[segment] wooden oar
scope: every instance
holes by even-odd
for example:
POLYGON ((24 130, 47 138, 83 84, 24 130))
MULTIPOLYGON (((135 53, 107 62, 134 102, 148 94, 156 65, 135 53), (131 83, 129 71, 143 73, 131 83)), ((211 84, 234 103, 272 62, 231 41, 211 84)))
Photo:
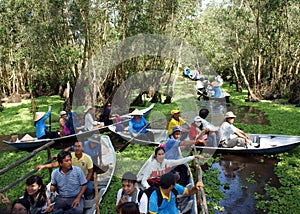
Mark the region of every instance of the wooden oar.
MULTIPOLYGON (((207 206, 205 193, 203 187, 200 187, 199 192, 197 194, 198 198, 200 201, 199 203, 201 207, 202 211, 203 214, 208 214, 209 212, 208 213, 208 208, 207 206)), ((202 182, 202 170, 200 166, 199 161, 195 159, 196 168, 196 172, 198 176, 198 181, 202 182)), ((195 145, 193 148, 194 148, 194 155, 198 154, 197 153, 195 145)))
POLYGON ((94 184, 95 195, 95 199, 96 213, 99 214, 100 214, 99 201, 98 185, 97 182, 97 176, 96 171, 93 175, 94 181, 93 185, 94 184))
MULTIPOLYGON (((19 178, 17 180, 10 184, 0 190, 0 193, 2 193, 8 190, 12 187, 16 185, 23 180, 34 174, 34 173, 38 171, 37 170, 35 167, 35 169, 30 171, 30 172, 19 178)), ((51 159, 44 163, 45 164, 51 163, 54 159, 55 158, 51 158, 51 159)))
POLYGON ((142 128, 137 134, 137 136, 134 136, 127 141, 124 145, 119 151, 122 152, 131 142, 132 141, 137 137, 138 137, 141 132, 147 127, 150 125, 150 122, 148 123, 143 127, 142 128))

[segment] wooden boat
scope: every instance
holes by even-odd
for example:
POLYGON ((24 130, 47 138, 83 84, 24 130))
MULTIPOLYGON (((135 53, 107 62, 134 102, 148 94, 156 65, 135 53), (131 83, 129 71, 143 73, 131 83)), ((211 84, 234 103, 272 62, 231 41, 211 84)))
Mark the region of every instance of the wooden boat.
POLYGON ((300 145, 300 136, 279 135, 265 134, 253 135, 255 134, 249 134, 250 138, 253 137, 258 137, 258 144, 257 146, 253 146, 249 145, 248 148, 240 147, 228 148, 218 147, 216 148, 212 147, 196 146, 197 149, 211 154, 214 153, 223 153, 244 154, 261 154, 259 155, 268 154, 273 154, 285 152, 290 150, 300 145))
POLYGON ((197 81, 195 88, 196 91, 199 96, 198 99, 199 100, 200 100, 202 96, 204 100, 210 100, 221 101, 219 102, 226 101, 224 102, 228 103, 230 98, 230 94, 221 89, 221 93, 219 97, 213 97, 207 88, 208 87, 207 84, 202 83, 202 81, 197 81))
POLYGON ((57 149, 59 149, 67 147, 71 145, 76 141, 81 139, 85 139, 96 133, 100 133, 99 132, 101 128, 93 130, 92 131, 82 132, 75 134, 70 135, 52 139, 39 139, 33 138, 30 140, 17 140, 16 142, 12 142, 4 140, 2 142, 17 149, 29 151, 31 151, 40 147, 52 141, 56 142, 50 147, 53 147, 57 149))
POLYGON ((130 142, 142 145, 158 145, 165 142, 168 138, 168 134, 167 130, 155 129, 146 129, 150 131, 154 134, 154 142, 147 140, 136 138, 132 138, 130 135, 129 131, 126 129, 121 132, 117 132, 116 130, 116 126, 115 125, 111 125, 107 128, 111 131, 117 135, 121 138, 126 141, 130 141, 130 142))
MULTIPOLYGON (((51 139, 39 139, 33 138, 29 140, 17 140, 16 142, 6 141, 8 140, 3 140, 3 144, 4 143, 17 149, 28 151, 31 151, 40 147, 52 141, 56 142, 50 147, 53 147, 57 149, 61 149, 67 147, 71 145, 76 141, 82 141, 82 139, 86 139, 88 137, 92 136, 93 134, 101 132, 107 128, 108 127, 99 127, 95 129, 95 130, 83 132, 78 133, 57 138, 51 139)), ((140 110, 145 114, 143 115, 146 115, 152 110, 155 105, 154 103, 148 107, 144 109, 140 110)), ((126 114, 121 116, 120 117, 128 121, 131 116, 129 114, 126 114)))
MULTIPOLYGON (((101 174, 97 174, 97 181, 98 196, 98 200, 95 198, 88 200, 86 198, 85 203, 84 214, 95 214, 97 206, 99 205, 103 198, 103 197, 107 190, 111 182, 112 178, 113 177, 116 164, 116 154, 114 148, 110 139, 108 135, 103 135, 102 137, 101 135, 102 149, 102 160, 105 165, 108 165, 108 169, 105 173, 101 174)), ((98 165, 98 163, 95 164, 98 165)))
MULTIPOLYGON (((178 208, 180 211, 180 213, 187 214, 187 213, 192 214, 198 214, 198 213, 196 194, 193 195, 183 196, 178 195, 177 198, 179 198, 178 201, 178 208)), ((139 188, 143 189, 145 188, 141 185, 141 181, 143 177, 145 171, 153 158, 153 155, 150 156, 150 157, 145 163, 140 170, 137 176, 138 184, 139 188)), ((189 179, 189 185, 188 183, 187 187, 192 187, 195 185, 194 183, 192 174, 190 169, 188 166, 190 176, 189 179)))

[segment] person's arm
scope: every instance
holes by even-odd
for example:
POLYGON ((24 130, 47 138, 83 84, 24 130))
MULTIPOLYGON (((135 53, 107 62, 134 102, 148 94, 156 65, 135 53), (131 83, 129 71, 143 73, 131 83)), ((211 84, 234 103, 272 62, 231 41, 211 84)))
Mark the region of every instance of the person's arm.
POLYGON ((197 182, 195 186, 191 188, 187 188, 185 192, 184 193, 184 194, 189 195, 191 195, 197 193, 197 192, 200 188, 204 186, 202 182, 197 182))
POLYGON ((180 144, 180 146, 190 146, 195 144, 195 141, 181 141, 180 144))
POLYGON ((88 172, 86 176, 87 181, 90 181, 93 175, 93 168, 90 168, 89 170, 88 168, 88 172))
MULTIPOLYGON (((151 162, 148 166, 147 169, 144 170, 144 174, 142 178, 141 183, 143 187, 148 188, 151 186, 149 185, 147 180, 149 179, 152 173, 153 169, 153 164, 155 164, 151 162)), ((152 160, 155 161, 157 160, 152 160)))
POLYGON ((44 168, 54 168, 59 166, 59 165, 58 161, 52 163, 41 165, 37 165, 36 169, 39 171, 44 168))
POLYGON ((150 214, 157 214, 158 212, 158 197, 156 191, 153 191, 149 199, 149 206, 148 210, 150 214))
POLYGON ((75 207, 80 205, 80 200, 85 191, 87 187, 87 184, 83 184, 85 185, 82 185, 81 189, 74 201, 73 201, 72 206, 74 209, 75 207))
POLYGON ((122 195, 123 191, 122 189, 119 189, 117 195, 116 206, 116 210, 119 214, 120 208, 120 207, 123 203, 127 202, 126 198, 122 195))

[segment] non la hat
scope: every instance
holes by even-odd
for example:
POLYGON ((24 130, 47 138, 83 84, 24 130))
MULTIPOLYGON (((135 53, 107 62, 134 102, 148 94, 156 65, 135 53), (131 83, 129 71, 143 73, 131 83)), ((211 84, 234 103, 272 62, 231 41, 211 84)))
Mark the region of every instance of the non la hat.
POLYGON ((131 172, 125 172, 123 176, 122 175, 122 180, 126 180, 137 181, 137 176, 131 172))
POLYGON ((225 118, 234 118, 237 116, 235 115, 234 115, 232 111, 230 111, 225 114, 225 118))
POLYGON ((138 115, 138 116, 142 116, 143 114, 140 110, 136 109, 134 111, 130 113, 131 116, 138 115))
POLYGON ((101 143, 101 136, 97 134, 93 134, 92 136, 88 138, 88 141, 96 143, 101 143))
POLYGON ((34 120, 35 122, 41 119, 45 114, 45 112, 36 112, 35 115, 34 120))

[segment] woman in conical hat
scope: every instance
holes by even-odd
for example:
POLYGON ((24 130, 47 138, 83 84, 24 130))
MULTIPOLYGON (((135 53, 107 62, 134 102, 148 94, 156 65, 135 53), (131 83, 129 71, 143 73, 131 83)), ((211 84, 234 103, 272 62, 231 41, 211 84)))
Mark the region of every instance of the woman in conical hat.
POLYGON ((51 106, 49 106, 48 111, 45 115, 45 112, 36 112, 34 119, 34 124, 36 128, 36 136, 38 139, 53 138, 59 137, 58 133, 56 132, 49 132, 48 130, 48 126, 45 124, 45 120, 50 116, 51 112, 51 106))
POLYGON ((150 131, 146 129, 148 126, 149 125, 145 118, 144 119, 143 114, 140 110, 136 109, 134 111, 129 114, 133 117, 132 118, 129 122, 128 132, 129 130, 131 137, 133 137, 145 140, 152 141, 153 143, 154 139, 154 134, 150 131))

